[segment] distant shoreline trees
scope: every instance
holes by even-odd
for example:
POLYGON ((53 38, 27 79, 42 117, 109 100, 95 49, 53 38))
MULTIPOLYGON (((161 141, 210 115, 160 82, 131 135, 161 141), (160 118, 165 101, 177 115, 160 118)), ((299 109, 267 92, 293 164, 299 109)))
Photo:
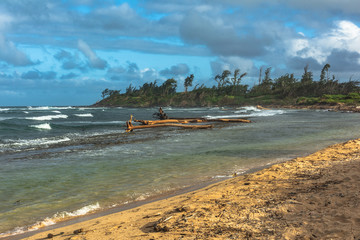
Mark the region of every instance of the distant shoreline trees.
POLYGON ((174 101, 178 103, 189 101, 193 103, 205 104, 207 103, 216 105, 217 102, 222 101, 234 102, 239 101, 246 101, 246 98, 251 98, 263 96, 271 96, 275 99, 295 99, 301 97, 320 97, 325 94, 341 94, 360 93, 359 81, 354 81, 351 79, 347 82, 339 82, 333 74, 331 79, 329 70, 331 66, 326 63, 322 69, 318 82, 314 80, 313 74, 308 65, 304 66, 304 71, 300 79, 296 79, 293 74, 286 74, 274 79, 271 78, 271 67, 266 68, 264 72, 264 76, 262 76, 262 67, 260 70, 259 79, 259 83, 251 88, 247 85, 241 84, 243 78, 247 76, 247 72, 241 73, 240 69, 236 69, 233 73, 229 70, 224 70, 222 73, 215 75, 214 80, 217 84, 210 88, 203 85, 202 86, 196 85, 190 92, 189 89, 193 84, 195 76, 191 74, 184 79, 184 91, 186 96, 179 96, 176 90, 178 85, 176 80, 173 78, 168 79, 159 86, 156 80, 153 82, 145 83, 137 88, 130 84, 125 93, 120 94, 120 90, 113 90, 105 89, 102 93, 102 99, 115 98, 120 95, 124 98, 133 97, 137 98, 142 97, 144 101, 148 101, 154 104, 170 102, 174 101))

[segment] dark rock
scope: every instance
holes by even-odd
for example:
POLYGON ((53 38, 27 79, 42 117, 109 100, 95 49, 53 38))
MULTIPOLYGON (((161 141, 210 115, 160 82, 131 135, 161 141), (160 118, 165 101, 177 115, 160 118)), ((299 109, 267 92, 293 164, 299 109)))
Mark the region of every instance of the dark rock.
POLYGON ((73 232, 74 234, 78 234, 83 232, 83 229, 81 228, 79 229, 78 229, 73 232))

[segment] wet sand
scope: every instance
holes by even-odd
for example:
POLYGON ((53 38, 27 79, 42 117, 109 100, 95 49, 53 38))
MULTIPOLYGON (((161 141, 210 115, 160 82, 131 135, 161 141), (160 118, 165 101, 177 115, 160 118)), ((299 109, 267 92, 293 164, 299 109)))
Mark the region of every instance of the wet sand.
POLYGON ((214 239, 360 239, 360 233, 360 154, 360 139, 331 146, 306 157, 298 158, 252 173, 236 177, 210 185, 202 189, 154 202, 135 208, 44 232, 39 233, 26 239, 83 239, 214 239))

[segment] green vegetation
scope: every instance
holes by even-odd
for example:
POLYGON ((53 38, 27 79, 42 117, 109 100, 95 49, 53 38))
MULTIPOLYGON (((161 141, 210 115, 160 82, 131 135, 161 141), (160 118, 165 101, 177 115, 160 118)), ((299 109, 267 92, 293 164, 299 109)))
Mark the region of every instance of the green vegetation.
POLYGON ((360 102, 360 94, 358 93, 353 92, 346 95, 338 94, 334 95, 326 94, 320 97, 302 97, 298 98, 297 102, 298 104, 309 105, 319 104, 334 105, 341 103, 348 105, 358 105, 360 102))
POLYGON ((360 98, 360 89, 358 81, 339 82, 334 75, 331 78, 329 73, 330 65, 326 64, 322 69, 319 81, 313 81, 313 74, 309 69, 308 65, 304 67, 304 72, 301 79, 296 79, 293 74, 286 74, 275 79, 270 77, 271 68, 267 68, 264 72, 264 78, 260 68, 259 79, 259 83, 250 89, 248 85, 241 84, 242 80, 248 73, 241 73, 239 69, 236 69, 233 74, 228 70, 223 71, 222 73, 215 76, 214 80, 218 85, 210 88, 203 85, 197 85, 190 91, 187 90, 192 86, 194 78, 193 73, 184 80, 185 92, 176 92, 178 82, 172 78, 167 80, 159 86, 157 81, 144 84, 138 88, 134 87, 130 84, 125 93, 121 94, 119 90, 113 90, 105 89, 102 93, 103 99, 94 105, 99 106, 115 106, 138 107, 163 106, 177 106, 182 107, 205 106, 230 106, 253 105, 259 104, 264 105, 310 105, 319 104, 334 105, 340 103, 342 104, 353 105, 359 104, 360 98))

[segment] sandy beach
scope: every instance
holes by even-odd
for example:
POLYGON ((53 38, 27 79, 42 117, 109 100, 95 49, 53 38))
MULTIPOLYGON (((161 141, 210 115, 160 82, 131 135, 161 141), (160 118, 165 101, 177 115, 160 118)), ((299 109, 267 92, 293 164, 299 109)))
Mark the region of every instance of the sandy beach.
POLYGON ((235 177, 206 187, 202 189, 144 205, 139 207, 48 231, 39 233, 26 239, 91 239, 360 239, 360 231, 358 227, 360 223, 360 174, 360 139, 331 146, 308 156, 291 160, 253 173, 235 177))

